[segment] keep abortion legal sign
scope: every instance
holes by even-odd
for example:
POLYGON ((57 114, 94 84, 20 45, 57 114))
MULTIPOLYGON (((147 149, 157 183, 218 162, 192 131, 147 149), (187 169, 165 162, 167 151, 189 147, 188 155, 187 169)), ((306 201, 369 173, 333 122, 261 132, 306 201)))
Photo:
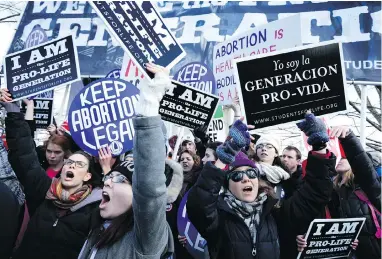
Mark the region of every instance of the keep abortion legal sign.
POLYGON ((55 88, 64 84, 68 84, 80 79, 80 74, 77 54, 77 50, 73 42, 72 35, 43 43, 15 53, 10 54, 5 57, 6 85, 13 98, 14 101, 26 98, 55 88))
POLYGON ((68 117, 71 135, 80 148, 95 156, 98 156, 99 147, 110 146, 113 155, 119 155, 133 148, 133 143, 134 131, 132 119, 135 115, 136 108, 139 98, 139 90, 132 84, 123 80, 114 78, 107 78, 94 81, 80 91, 74 99, 71 104, 68 117))

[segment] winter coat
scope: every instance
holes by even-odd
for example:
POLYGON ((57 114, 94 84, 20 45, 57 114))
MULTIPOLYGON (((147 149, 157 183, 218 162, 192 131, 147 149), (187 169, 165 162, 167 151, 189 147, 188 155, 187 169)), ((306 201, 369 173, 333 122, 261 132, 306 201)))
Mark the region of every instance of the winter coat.
POLYGON ((358 238, 359 244, 355 252, 357 258, 362 259, 364 258, 373 259, 381 258, 381 240, 375 237, 376 228, 370 211, 368 205, 357 197, 354 191, 357 190, 362 190, 366 194, 370 201, 378 211, 381 211, 381 184, 371 161, 362 147, 358 138, 351 132, 347 137, 339 139, 353 172, 355 177, 354 180, 355 186, 352 187, 343 185, 333 192, 332 199, 329 205, 329 209, 333 218, 345 218, 366 217, 366 220, 358 238))
POLYGON ((189 218, 202 236, 207 242, 211 259, 231 259, 235 258, 278 259, 283 251, 283 244, 279 243, 278 233, 283 234, 289 227, 298 228, 308 227, 310 223, 329 200, 333 186, 329 177, 329 172, 334 171, 335 157, 331 154, 329 159, 309 154, 310 167, 307 168, 308 172, 305 183, 298 192, 288 199, 280 201, 269 196, 263 206, 263 211, 260 218, 260 224, 257 230, 257 241, 256 246, 257 254, 254 258, 252 254, 253 245, 249 230, 246 224, 228 205, 219 193, 227 173, 217 168, 209 162, 205 167, 197 182, 191 190, 188 198, 187 209, 189 218))
POLYGON ((31 136, 29 126, 24 120, 24 115, 21 113, 8 113, 6 120, 6 131, 9 150, 9 161, 17 176, 20 182, 25 187, 25 193, 31 218, 23 240, 20 246, 13 257, 15 259, 37 258, 44 259, 64 259, 77 258, 83 244, 90 230, 90 224, 92 211, 98 207, 101 199, 101 189, 94 189, 88 197, 78 204, 67 210, 62 210, 55 206, 51 200, 44 199, 52 181, 46 174, 45 170, 40 166, 35 149, 34 141, 31 136))
POLYGON ((19 219, 20 210, 21 206, 20 206, 17 198, 10 188, 2 182, 0 182, 0 204, 1 208, 0 219, 0 258, 5 259, 9 259, 12 253, 15 243, 20 226, 21 223, 19 219))
MULTIPOLYGON (((134 225, 132 230, 128 232, 119 240, 115 243, 97 250, 94 259, 153 259, 166 258, 174 252, 173 240, 170 228, 166 221, 166 215, 165 211, 167 198, 164 172, 165 166, 165 152, 164 137, 161 128, 162 122, 160 116, 153 117, 138 117, 133 120, 135 133, 134 140, 134 170, 132 183, 133 193, 133 205, 134 225)), ((97 237, 96 232, 92 232, 85 244, 78 259, 92 258, 92 251, 96 243, 97 237)))
POLYGON ((302 186, 303 182, 302 166, 300 165, 298 165, 297 170, 293 173, 292 173, 290 178, 287 180, 281 182, 281 185, 284 191, 284 199, 288 199, 289 197, 293 196, 294 191, 298 189, 302 186))

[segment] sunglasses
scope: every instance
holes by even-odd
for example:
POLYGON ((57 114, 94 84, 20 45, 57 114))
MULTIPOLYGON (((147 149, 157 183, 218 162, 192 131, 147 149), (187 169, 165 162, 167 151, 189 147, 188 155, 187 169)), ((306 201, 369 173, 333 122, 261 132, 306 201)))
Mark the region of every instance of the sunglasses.
POLYGON ((84 168, 87 164, 87 163, 80 161, 76 161, 69 159, 65 160, 64 163, 66 165, 68 165, 71 166, 69 165, 76 164, 74 165, 78 168, 84 168))
POLYGON ((110 179, 114 183, 123 183, 129 180, 125 176, 121 174, 116 175, 110 174, 103 176, 103 182, 105 182, 110 179))
POLYGON ((254 179, 258 178, 259 174, 259 173, 258 169, 247 169, 249 170, 241 171, 235 171, 231 172, 228 176, 228 179, 230 179, 235 182, 239 182, 243 180, 244 175, 248 175, 246 176, 250 179, 254 179))
POLYGON ((263 149, 264 147, 269 150, 270 149, 274 148, 274 146, 270 144, 265 144, 267 145, 261 144, 260 144, 256 146, 256 149, 263 149))

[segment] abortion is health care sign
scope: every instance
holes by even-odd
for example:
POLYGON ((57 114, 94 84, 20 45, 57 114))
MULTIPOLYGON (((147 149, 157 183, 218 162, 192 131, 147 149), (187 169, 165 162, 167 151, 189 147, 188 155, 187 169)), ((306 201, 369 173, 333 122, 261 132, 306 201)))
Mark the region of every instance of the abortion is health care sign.
POLYGON ((347 258, 351 251, 351 244, 358 237, 366 218, 349 218, 345 219, 315 219, 310 225, 306 237, 307 247, 298 255, 297 259, 319 259, 342 258, 347 258))
POLYGON ((180 70, 176 72, 173 78, 175 80, 185 84, 196 89, 212 94, 216 94, 216 85, 214 75, 212 71, 205 64, 198 62, 194 62, 184 65, 180 70))
POLYGON ((184 195, 184 196, 179 206, 177 214, 177 224, 179 235, 186 237, 187 241, 186 248, 191 255, 196 259, 201 259, 205 258, 204 255, 204 250, 206 246, 206 240, 199 234, 194 226, 188 218, 186 207, 189 191, 184 195))
POLYGON ((46 42, 39 45, 31 47, 15 53, 10 54, 5 57, 5 70, 6 74, 5 78, 7 87, 12 96, 14 101, 38 94, 55 88, 61 85, 70 83, 80 79, 79 67, 76 46, 74 45, 72 35, 46 42))
POLYGON ((180 43, 178 43, 170 30, 164 22, 160 14, 150 1, 89 1, 92 7, 103 21, 107 28, 109 33, 117 39, 121 47, 134 59, 140 70, 149 78, 153 76, 146 73, 145 64, 150 63, 154 63, 170 69, 180 61, 186 54, 180 43))
POLYGON ((109 79, 100 79, 93 82, 88 85, 79 92, 72 102, 70 107, 68 120, 70 127, 70 132, 74 140, 79 146, 83 150, 95 156, 98 156, 98 148, 109 145, 113 155, 117 156, 124 152, 132 149, 133 145, 134 130, 132 120, 135 115, 136 107, 139 97, 139 90, 130 83, 120 79, 111 78, 109 79))
POLYGON ((266 55, 235 60, 235 71, 240 84, 239 93, 240 106, 244 107, 243 111, 248 123, 254 125, 257 129, 289 122, 297 121, 304 118, 305 111, 309 109, 317 116, 347 110, 347 98, 345 88, 345 73, 342 55, 342 45, 337 42, 330 41, 324 43, 314 44, 302 47, 294 48, 266 55))
MULTIPOLYGON (((233 60, 238 58, 251 57, 255 57, 261 54, 270 53, 284 49, 302 45, 301 32, 301 20, 300 15, 292 15, 294 16, 271 22, 247 31, 238 35, 234 35, 227 40, 215 46, 213 52, 213 71, 216 81, 218 94, 222 105, 231 104, 233 99, 237 96, 237 89, 239 85, 234 75, 234 71, 233 60)), ((261 74, 263 69, 258 66, 256 73, 261 74)))

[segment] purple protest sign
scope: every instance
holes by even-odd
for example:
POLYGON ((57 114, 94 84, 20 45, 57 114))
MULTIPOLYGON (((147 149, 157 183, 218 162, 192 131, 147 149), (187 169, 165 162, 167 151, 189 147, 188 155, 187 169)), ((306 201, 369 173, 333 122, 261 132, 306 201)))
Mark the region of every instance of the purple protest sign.
POLYGON ((106 78, 120 78, 120 71, 122 70, 118 69, 115 69, 111 71, 106 75, 105 79, 106 78))
POLYGON ((178 72, 176 72, 173 78, 175 80, 202 91, 212 94, 216 94, 217 91, 216 86, 215 78, 213 73, 205 64, 197 62, 193 62, 187 64, 181 68, 178 72))
POLYGON ((198 233, 196 229, 190 221, 187 214, 186 208, 186 204, 189 192, 187 192, 184 196, 179 206, 177 214, 177 224, 179 235, 187 237, 187 243, 186 248, 191 255, 196 259, 204 259, 204 247, 206 247, 206 240, 198 233))

